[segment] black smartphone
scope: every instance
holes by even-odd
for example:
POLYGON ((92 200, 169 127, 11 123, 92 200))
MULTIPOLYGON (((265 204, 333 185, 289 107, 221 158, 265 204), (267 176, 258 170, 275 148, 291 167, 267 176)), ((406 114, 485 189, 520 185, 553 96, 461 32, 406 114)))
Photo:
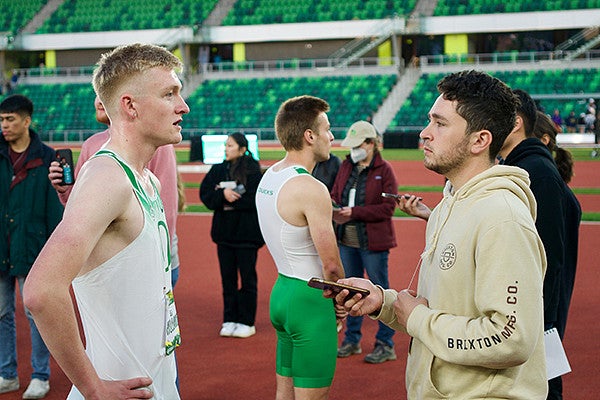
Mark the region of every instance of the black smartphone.
POLYGON ((328 289, 332 291, 337 294, 338 293, 345 289, 349 290, 350 294, 348 295, 351 297, 358 293, 359 293, 364 297, 368 296, 371 293, 368 289, 347 285, 314 277, 308 281, 308 286, 319 289, 324 290, 328 289))
POLYGON ((71 149, 57 149, 56 152, 56 159, 59 163, 63 170, 63 176, 62 180, 61 185, 74 185, 74 171, 73 158, 71 149))
MULTIPOLYGON (((395 200, 399 200, 402 198, 406 199, 410 199, 411 195, 405 194, 404 195, 388 193, 383 192, 381 195, 383 197, 394 198, 395 200)), ((417 197, 418 200, 422 200, 422 198, 421 197, 417 197)))
POLYGON ((388 193, 383 192, 381 195, 383 197, 393 198, 397 200, 398 200, 403 197, 406 199, 408 199, 411 197, 408 195, 404 195, 388 193))

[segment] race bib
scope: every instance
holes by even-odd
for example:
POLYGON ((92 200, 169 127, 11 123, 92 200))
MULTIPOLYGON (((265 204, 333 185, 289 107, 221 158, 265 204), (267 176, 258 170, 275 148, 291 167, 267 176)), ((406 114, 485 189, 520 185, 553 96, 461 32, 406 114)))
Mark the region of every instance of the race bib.
POLYGON ((165 295, 165 336, 164 334, 165 341, 165 355, 167 356, 173 353, 173 352, 181 343, 181 338, 174 298, 172 290, 169 290, 165 295))

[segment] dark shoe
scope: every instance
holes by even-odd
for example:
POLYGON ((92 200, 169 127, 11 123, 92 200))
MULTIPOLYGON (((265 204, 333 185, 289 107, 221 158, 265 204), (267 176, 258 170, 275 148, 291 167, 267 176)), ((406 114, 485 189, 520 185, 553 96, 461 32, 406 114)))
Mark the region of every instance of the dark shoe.
POLYGON ((351 343, 347 342, 349 343, 343 343, 341 347, 337 349, 337 357, 339 358, 343 358, 348 357, 355 354, 361 354, 362 350, 359 344, 351 343))
POLYGON ((393 346, 388 346, 381 342, 377 341, 373 352, 365 356, 364 361, 368 363, 377 364, 382 363, 386 361, 396 360, 397 358, 393 346))

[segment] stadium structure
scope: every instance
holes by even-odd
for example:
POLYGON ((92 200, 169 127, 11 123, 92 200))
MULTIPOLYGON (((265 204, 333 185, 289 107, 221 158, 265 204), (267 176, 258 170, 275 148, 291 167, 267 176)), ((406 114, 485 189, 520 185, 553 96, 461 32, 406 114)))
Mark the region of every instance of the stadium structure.
MULTIPOLYGON (((34 125, 47 142, 80 142, 103 128, 95 121, 93 107, 94 92, 90 84, 94 65, 101 54, 121 44, 143 42, 166 46, 184 61, 185 68, 181 73, 185 98, 192 110, 183 121, 184 141, 201 135, 240 132, 257 134, 261 140, 274 140, 273 118, 282 100, 306 93, 324 98, 332 105, 329 115, 335 137, 339 139, 354 121, 369 118, 384 136, 384 147, 416 147, 419 132, 427 122, 427 112, 437 95, 436 82, 446 73, 466 69, 484 70, 515 88, 527 90, 548 114, 558 108, 563 118, 572 111, 583 114, 589 98, 600 99, 600 0, 281 0, 0 0, 0 69, 4 72, 1 98, 10 93, 24 93, 35 103, 34 125)), ((561 135, 561 142, 593 144, 593 132, 561 135)))

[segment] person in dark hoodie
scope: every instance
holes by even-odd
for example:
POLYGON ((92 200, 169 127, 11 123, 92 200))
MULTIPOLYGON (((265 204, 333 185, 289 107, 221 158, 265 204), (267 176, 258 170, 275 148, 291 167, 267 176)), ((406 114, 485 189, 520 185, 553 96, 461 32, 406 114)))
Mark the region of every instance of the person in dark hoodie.
MULTIPOLYGON (((2 130, 0 137, 0 217, 0 231, 3 235, 0 244, 0 393, 6 393, 18 390, 20 385, 17 373, 17 340, 15 320, 15 291, 18 282, 22 293, 24 283, 38 254, 62 218, 63 208, 55 191, 46 177, 47 168, 55 158, 55 151, 43 143, 35 131, 31 129, 33 109, 33 104, 30 99, 22 95, 13 95, 5 98, 0 104, 0 122, 2 130)), ((29 321, 31 340, 31 355, 32 367, 31 382, 23 395, 23 399, 44 398, 49 391, 50 363, 50 354, 41 336, 30 312, 27 308, 26 315, 29 321)))
MULTIPOLYGON (((561 338, 563 337, 566 321, 566 317, 564 297, 570 292, 571 279, 565 277, 574 271, 577 258, 578 233, 581 216, 580 206, 561 176, 549 150, 534 134, 534 129, 537 119, 537 109, 534 101, 528 93, 517 88, 514 93, 520 98, 521 104, 517 111, 517 121, 515 127, 504 143, 499 155, 500 162, 506 165, 520 167, 528 172, 531 182, 530 186, 537 203, 536 228, 544 245, 547 261, 547 270, 545 275, 543 289, 545 330, 556 327, 561 338)), ((548 399, 562 399, 562 381, 560 376, 549 381, 548 399)))
POLYGON ((258 249, 265 243, 260 230, 255 202, 256 191, 262 175, 259 163, 254 159, 248 148, 248 141, 242 133, 234 133, 228 136, 225 146, 225 159, 223 163, 213 165, 203 180, 200 187, 200 199, 209 209, 214 210, 211 232, 211 236, 217 247, 223 289, 224 311, 223 324, 220 332, 220 336, 245 338, 254 335, 256 331, 254 326, 257 304, 257 279, 256 266, 258 249), (238 288, 238 272, 241 280, 241 287, 238 288))

